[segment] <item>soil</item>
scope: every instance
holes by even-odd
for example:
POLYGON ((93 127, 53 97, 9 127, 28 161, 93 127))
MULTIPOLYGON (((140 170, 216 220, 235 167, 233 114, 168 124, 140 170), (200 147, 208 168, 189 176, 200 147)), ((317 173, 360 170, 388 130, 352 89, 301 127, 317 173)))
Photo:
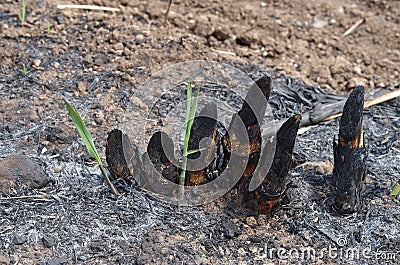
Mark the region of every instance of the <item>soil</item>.
MULTIPOLYGON (((357 84, 365 85, 367 91, 398 85, 400 78, 400 1, 369 0, 365 1, 339 0, 291 1, 173 1, 166 23, 164 19, 168 1, 120 1, 84 0, 59 1, 37 0, 28 1, 26 22, 19 21, 21 1, 3 0, 0 5, 0 157, 26 154, 39 163, 51 180, 44 189, 31 189, 23 186, 0 192, 0 264, 301 264, 398 264, 400 260, 399 201, 387 196, 399 176, 400 101, 396 99, 365 111, 365 137, 369 148, 367 182, 364 206, 361 212, 345 217, 333 214, 327 206, 331 174, 332 142, 338 130, 337 119, 312 128, 298 136, 295 148, 292 179, 287 198, 272 216, 242 217, 218 201, 204 206, 180 208, 159 201, 145 193, 127 185, 125 193, 117 197, 111 194, 91 159, 80 140, 64 106, 64 98, 77 107, 85 120, 104 161, 105 142, 108 132, 121 123, 126 106, 132 104, 140 106, 144 103, 133 96, 137 88, 154 73, 174 64, 191 60, 207 60, 227 63, 240 69, 255 79, 266 73, 274 76, 277 87, 288 83, 280 76, 292 76, 329 93, 346 95, 357 84), (119 12, 58 9, 56 4, 90 4, 120 8, 119 12), (278 248, 300 252, 308 247, 315 248, 317 257, 295 258, 291 262, 278 248), (350 259, 342 253, 350 249, 369 250, 371 255, 350 259), (364 22, 347 36, 341 36, 362 18, 364 22), (328 256, 327 251, 336 247, 336 256, 328 256)), ((281 117, 288 117, 294 113, 280 111, 281 117)))

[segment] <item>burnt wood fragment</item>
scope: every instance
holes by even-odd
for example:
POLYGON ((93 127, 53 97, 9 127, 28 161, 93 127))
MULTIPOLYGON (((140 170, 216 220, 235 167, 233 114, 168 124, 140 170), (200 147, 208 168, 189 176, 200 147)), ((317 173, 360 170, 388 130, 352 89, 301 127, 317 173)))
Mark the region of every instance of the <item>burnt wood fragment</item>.
MULTIPOLYGON (((272 79, 268 76, 263 76, 251 86, 239 112, 235 115, 233 117, 228 130, 230 134, 225 137, 224 142, 224 146, 235 149, 235 153, 247 160, 247 164, 241 179, 237 185, 239 188, 239 192, 245 193, 246 191, 244 184, 248 178, 254 171, 258 163, 260 156, 262 142, 261 131, 261 123, 264 117, 268 105, 268 101, 272 87, 272 79), (247 133, 247 137, 243 137, 242 132, 241 121, 244 125, 247 133), (243 141, 248 137, 248 143, 243 141)), ((232 154, 231 149, 227 151, 232 154)))
MULTIPOLYGON (((276 135, 276 148, 272 163, 267 173, 262 164, 269 162, 262 157, 260 161, 260 170, 255 171, 254 178, 263 179, 262 183, 257 187, 254 193, 248 193, 249 197, 245 198, 246 202, 257 200, 258 212, 262 214, 269 214, 279 202, 283 196, 286 190, 288 179, 288 174, 292 160, 292 155, 296 137, 301 119, 301 115, 297 114, 290 118, 281 126, 276 135)), ((269 153, 263 153, 266 155, 269 153)))
POLYGON ((204 184, 211 181, 216 177, 213 173, 214 172, 213 163, 217 156, 216 151, 217 151, 216 147, 219 137, 217 130, 217 106, 211 102, 203 108, 199 115, 195 117, 191 128, 188 146, 188 150, 199 150, 199 152, 193 153, 188 155, 187 170, 185 185, 190 186, 195 186, 204 184))
POLYGON ((364 147, 363 120, 364 94, 364 87, 358 86, 351 93, 345 104, 340 122, 338 142, 334 138, 334 166, 332 178, 332 189, 334 198, 333 207, 339 214, 349 214, 358 211, 362 205, 362 195, 364 188, 367 152, 364 147))
POLYGON ((133 176, 133 169, 130 165, 130 158, 135 154, 132 154, 128 137, 119 130, 115 129, 108 134, 106 148, 106 159, 108 166, 109 171, 114 178, 122 178, 128 180, 130 176, 133 176))
POLYGON ((150 160, 155 167, 158 171, 164 178, 177 184, 179 180, 180 169, 175 165, 174 150, 174 144, 172 139, 164 132, 158 131, 153 134, 148 144, 147 149, 147 153, 150 160))

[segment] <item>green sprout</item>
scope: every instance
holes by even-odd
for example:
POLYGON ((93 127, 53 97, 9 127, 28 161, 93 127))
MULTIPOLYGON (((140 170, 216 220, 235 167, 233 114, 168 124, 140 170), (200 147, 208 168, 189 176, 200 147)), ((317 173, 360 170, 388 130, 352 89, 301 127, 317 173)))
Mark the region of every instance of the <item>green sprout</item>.
POLYGON ((47 21, 46 25, 47 27, 47 32, 49 35, 51 30, 51 26, 50 22, 47 21))
POLYGON ((178 195, 181 199, 183 195, 186 175, 187 157, 191 154, 200 151, 198 150, 188 150, 188 146, 190 137, 191 126, 192 127, 197 108, 198 96, 200 88, 195 89, 195 94, 192 98, 192 85, 189 80, 187 88, 187 99, 186 114, 186 118, 185 125, 186 123, 185 132, 183 152, 182 169, 179 180, 180 189, 178 195))
POLYGON ((400 178, 399 180, 391 192, 389 196, 394 196, 394 197, 398 195, 400 191, 400 178))
POLYGON ((27 75, 27 65, 25 64, 23 64, 22 67, 23 68, 22 71, 24 75, 27 75))
POLYGON ((21 22, 25 22, 26 20, 26 16, 27 4, 27 0, 22 0, 22 6, 21 10, 19 14, 19 17, 21 22))
POLYGON ((117 195, 119 194, 108 177, 106 173, 99 155, 95 146, 94 143, 93 139, 86 126, 82 118, 75 107, 71 107, 65 99, 64 101, 67 109, 76 127, 81 138, 85 144, 87 149, 89 153, 96 161, 104 178, 105 179, 113 194, 117 195))

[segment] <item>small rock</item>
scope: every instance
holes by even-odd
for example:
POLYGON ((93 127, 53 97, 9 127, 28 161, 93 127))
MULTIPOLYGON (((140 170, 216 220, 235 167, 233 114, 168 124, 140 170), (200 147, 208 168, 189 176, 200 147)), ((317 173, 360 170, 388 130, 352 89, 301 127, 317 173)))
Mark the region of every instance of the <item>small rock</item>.
POLYGON ((338 56, 335 61, 334 65, 330 68, 332 74, 339 74, 345 72, 350 72, 351 74, 351 63, 345 58, 341 56, 338 56))
POLYGON ((257 253, 258 252, 258 248, 255 246, 249 246, 249 251, 254 254, 255 253, 257 253))
POLYGON ((354 66, 353 70, 356 74, 361 75, 362 73, 361 67, 359 66, 354 66))
POLYGON ((8 265, 10 264, 10 260, 7 256, 1 255, 0 256, 0 265, 8 265))
POLYGON ((170 250, 166 247, 162 247, 160 251, 161 254, 166 255, 169 251, 170 250))
POLYGON ((135 37, 135 41, 140 41, 144 39, 144 35, 142 34, 137 34, 135 37))
POLYGON ((261 2, 260 5, 262 7, 266 7, 268 5, 264 2, 261 2))
POLYGON ((50 259, 48 260, 46 264, 49 265, 58 265, 65 264, 67 261, 67 257, 65 256, 61 256, 61 257, 50 259))
POLYGON ((98 241, 95 241, 91 244, 90 249, 94 252, 101 252, 104 248, 104 244, 103 246, 102 242, 98 241))
POLYGON ((139 265, 143 265, 147 264, 148 259, 146 258, 148 257, 142 256, 138 256, 136 260, 136 264, 139 265))
POLYGON ((76 87, 77 91, 81 92, 81 93, 86 91, 87 85, 87 83, 82 81, 81 82, 77 82, 76 85, 76 87))
POLYGON ((33 160, 26 156, 15 155, 11 155, 5 158, 0 159, 0 190, 5 192, 12 187, 25 186, 29 188, 33 188, 38 189, 42 188, 48 184, 49 180, 48 176, 44 172, 39 164, 38 164, 33 160))
POLYGON ((147 41, 145 40, 147 40, 143 34, 137 34, 135 37, 135 41, 137 45, 139 45, 145 42, 147 41))
POLYGON ((219 27, 217 27, 212 34, 212 36, 216 38, 216 39, 220 41, 224 41, 230 38, 231 38, 232 35, 229 29, 230 28, 224 27, 225 28, 219 27))
POLYGON ((131 103, 136 106, 144 110, 147 110, 148 108, 148 106, 139 98, 135 96, 132 96, 130 99, 131 103))
POLYGON ((59 14, 59 16, 58 14, 56 18, 58 23, 59 24, 63 24, 64 22, 64 15, 63 14, 59 14))
POLYGON ((116 43, 118 44, 114 45, 114 49, 118 51, 119 50, 123 50, 124 49, 124 45, 121 43, 116 43))
POLYGON ((58 62, 54 62, 53 66, 55 66, 53 67, 57 69, 61 66, 60 65, 58 62))
POLYGON ((96 66, 100 66, 104 65, 104 60, 100 58, 96 59, 95 59, 94 63, 96 66))
POLYGON ((51 247, 55 245, 56 243, 56 239, 54 237, 46 235, 44 235, 42 239, 43 245, 50 248, 51 247))
POLYGON ((315 28, 321 29, 327 25, 328 23, 328 22, 322 19, 316 18, 314 18, 314 23, 311 25, 315 28))
POLYGON ((252 226, 258 225, 257 224, 257 220, 253 217, 255 216, 250 216, 246 218, 246 221, 247 225, 252 226))
POLYGON ((130 246, 128 242, 124 240, 118 240, 117 243, 122 249, 128 249, 130 246))
POLYGON ((232 220, 228 219, 224 221, 219 225, 218 229, 221 235, 225 236, 224 237, 229 239, 237 236, 241 234, 240 233, 238 227, 232 220))
POLYGON ((245 36, 240 36, 236 38, 236 43, 242 46, 250 46, 252 42, 252 41, 248 36, 244 35, 245 36))
POLYGON ((26 243, 28 239, 27 238, 25 235, 15 235, 15 237, 13 239, 13 243, 17 245, 21 245, 25 243, 25 241, 26 243))
POLYGON ((116 30, 115 29, 112 33, 112 35, 111 35, 114 40, 119 41, 123 38, 122 37, 120 31, 116 30))
POLYGON ((243 249, 245 248, 242 248, 242 247, 238 249, 237 252, 240 256, 242 256, 247 252, 243 249))
POLYGON ((41 61, 40 59, 35 59, 33 60, 33 64, 36 68, 40 67, 41 61))

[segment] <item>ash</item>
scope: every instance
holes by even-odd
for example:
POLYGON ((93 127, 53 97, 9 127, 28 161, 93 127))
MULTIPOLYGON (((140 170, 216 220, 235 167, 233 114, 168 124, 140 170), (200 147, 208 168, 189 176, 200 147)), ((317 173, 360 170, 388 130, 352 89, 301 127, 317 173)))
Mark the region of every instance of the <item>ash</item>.
MULTIPOLYGON (((93 164, 82 162, 88 160, 81 148, 82 143, 75 138, 65 149, 49 155, 20 149, 17 144, 31 138, 36 139, 38 131, 46 132, 46 123, 33 130, 16 123, 5 124, 1 126, 0 151, 3 157, 12 153, 25 152, 39 160, 52 181, 45 189, 31 190, 22 187, 0 195, 0 256, 9 256, 12 264, 199 264, 262 264, 283 262, 294 263, 398 264, 400 260, 400 209, 398 200, 387 196, 400 175, 400 101, 396 99, 368 109, 364 111, 364 124, 366 144, 369 152, 367 163, 368 168, 366 189, 362 211, 349 216, 337 215, 329 208, 331 171, 309 166, 310 162, 329 164, 333 162, 332 142, 338 131, 338 119, 322 123, 297 136, 290 183, 286 198, 272 216, 247 217, 238 215, 219 201, 199 207, 177 207, 159 201, 144 192, 120 183, 127 191, 116 198, 104 183, 99 170, 92 170, 93 164), (298 255, 306 248, 315 250, 315 255, 298 255)), ((327 94, 296 79, 275 75, 275 89, 270 100, 277 119, 308 111, 323 103, 339 100, 345 97, 327 94)))

